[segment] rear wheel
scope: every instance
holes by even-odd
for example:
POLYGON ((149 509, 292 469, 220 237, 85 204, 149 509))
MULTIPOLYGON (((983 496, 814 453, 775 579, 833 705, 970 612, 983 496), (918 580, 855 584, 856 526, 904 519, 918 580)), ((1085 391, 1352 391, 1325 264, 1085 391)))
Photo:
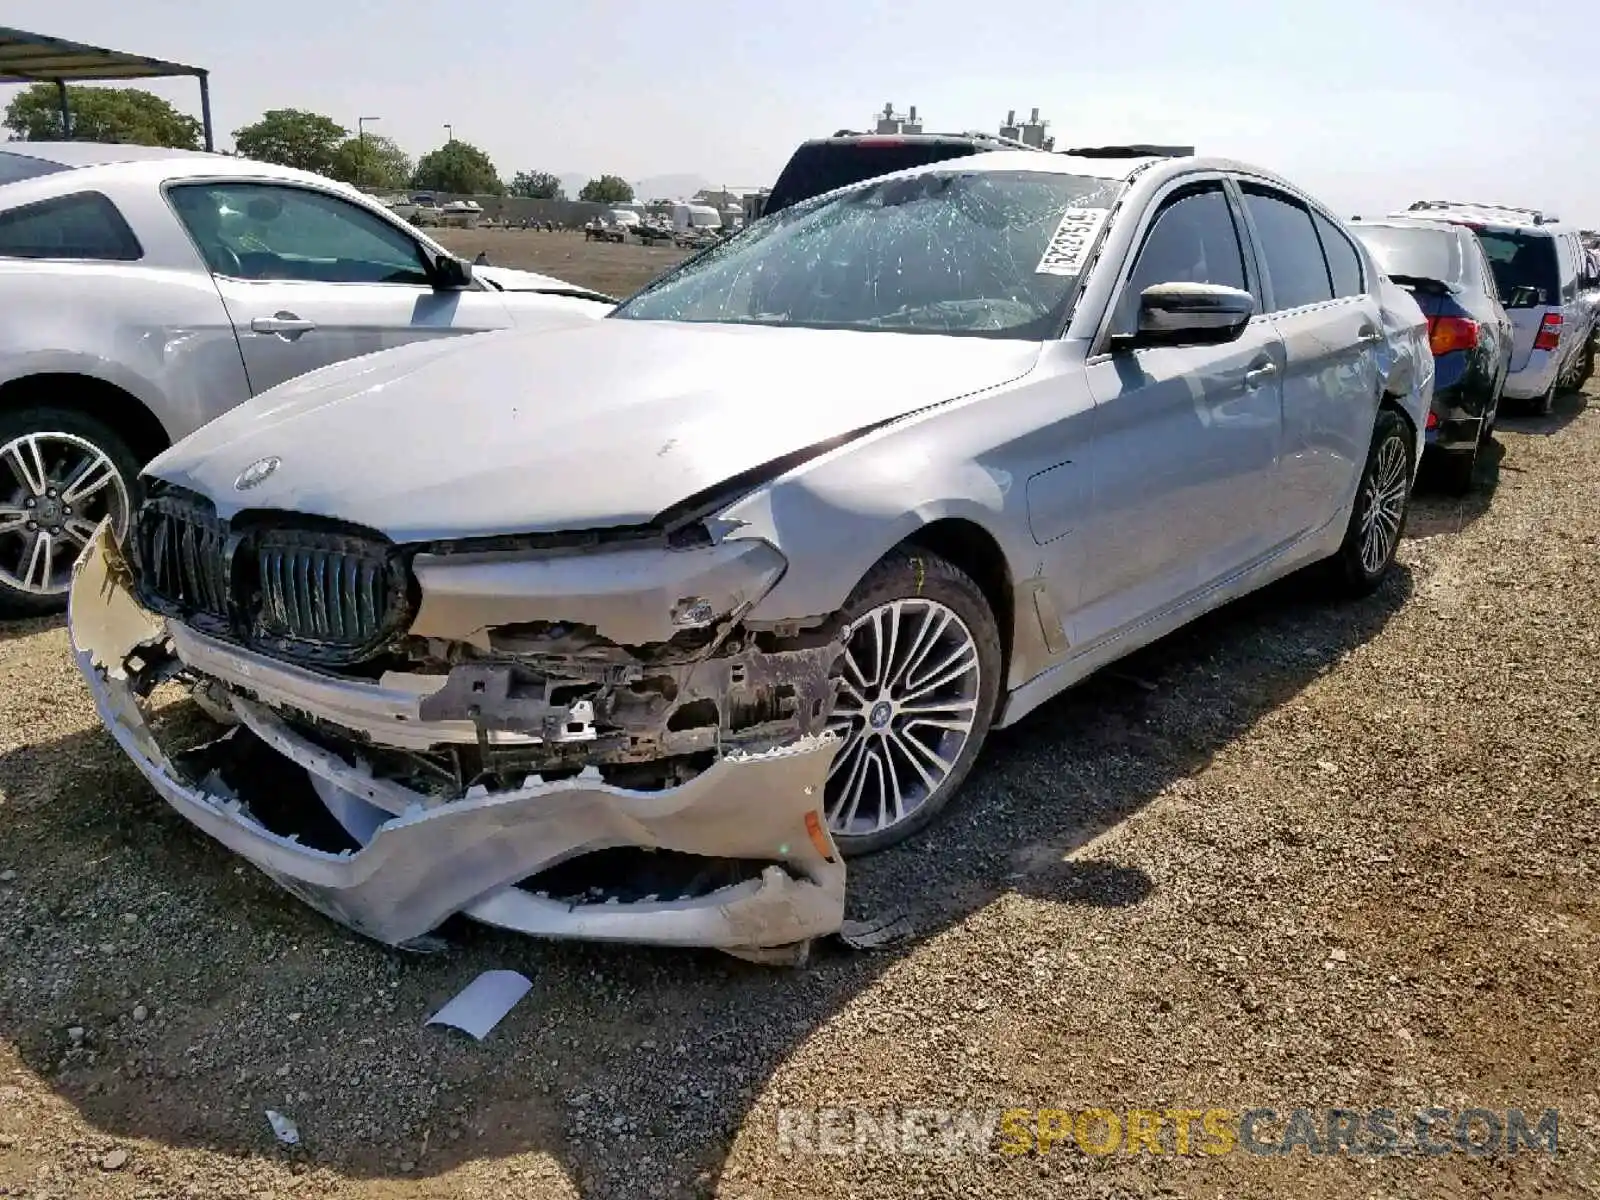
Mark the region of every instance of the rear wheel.
POLYGON ((1403 533, 1411 493, 1413 442, 1412 430, 1395 411, 1379 409, 1369 452, 1357 489, 1356 499, 1344 539, 1338 551, 1326 563, 1335 586, 1347 596, 1360 597, 1375 591, 1390 570, 1403 533))
POLYGON ((845 608, 850 634, 841 666, 842 682, 829 727, 844 740, 831 765, 825 793, 825 812, 834 838, 844 856, 854 856, 893 846, 928 825, 961 787, 989 731, 999 691, 1002 654, 997 622, 981 590, 963 571, 938 556, 912 549, 893 552, 866 575, 845 608))
POLYGON ((126 443, 103 423, 69 410, 41 407, 0 414, 0 611, 10 615, 38 615, 64 609, 74 562, 103 518, 111 517, 119 537, 126 532, 139 465, 126 443))
POLYGON ((1572 386, 1576 389, 1581 389, 1592 377, 1594 372, 1596 356, 1596 346, 1593 337, 1587 340, 1581 353, 1578 367, 1575 373, 1572 386))

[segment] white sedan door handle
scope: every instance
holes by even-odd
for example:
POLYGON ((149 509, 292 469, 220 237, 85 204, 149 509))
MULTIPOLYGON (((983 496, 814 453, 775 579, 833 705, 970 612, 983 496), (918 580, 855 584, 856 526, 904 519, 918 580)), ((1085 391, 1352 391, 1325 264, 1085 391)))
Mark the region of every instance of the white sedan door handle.
POLYGON ((286 335, 295 335, 314 330, 316 326, 315 322, 303 319, 291 312, 284 311, 269 317, 259 317, 252 319, 250 328, 253 332, 286 335))
POLYGON ((1376 330, 1369 330, 1360 334, 1357 340, 1359 344, 1370 344, 1378 342, 1382 337, 1381 331, 1376 330))

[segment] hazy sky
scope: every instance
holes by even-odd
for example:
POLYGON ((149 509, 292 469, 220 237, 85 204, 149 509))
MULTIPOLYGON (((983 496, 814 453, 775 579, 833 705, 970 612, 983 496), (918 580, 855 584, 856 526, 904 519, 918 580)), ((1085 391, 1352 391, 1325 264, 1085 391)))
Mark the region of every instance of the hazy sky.
MULTIPOLYGON (((219 139, 271 106, 319 109, 351 127, 364 114, 415 156, 444 140, 443 122, 490 153, 505 177, 521 169, 642 176, 690 172, 730 186, 768 184, 800 139, 865 124, 884 103, 916 104, 930 129, 996 128, 1008 108, 1040 107, 1061 144, 1131 140, 1181 142, 1276 169, 1347 215, 1395 208, 1417 198, 1475 199, 1552 208, 1567 220, 1600 227, 1600 115, 1579 6, 1564 0, 1057 0, 987 4, 970 0, 747 0, 738 4, 711 0, 380 0, 7 0, 7 25, 210 67, 219 139)), ((196 85, 174 80, 152 88, 198 114, 196 85)))

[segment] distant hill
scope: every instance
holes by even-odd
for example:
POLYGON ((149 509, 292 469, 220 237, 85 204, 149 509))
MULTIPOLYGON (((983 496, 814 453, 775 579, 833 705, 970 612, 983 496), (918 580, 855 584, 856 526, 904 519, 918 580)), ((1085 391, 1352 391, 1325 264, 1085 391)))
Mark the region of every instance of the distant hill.
MULTIPOLYGON (((633 181, 639 199, 688 197, 701 190, 713 185, 703 177, 692 174, 673 174, 645 178, 633 181)), ((575 200, 583 187, 594 176, 586 174, 563 173, 559 175, 565 194, 575 200)))

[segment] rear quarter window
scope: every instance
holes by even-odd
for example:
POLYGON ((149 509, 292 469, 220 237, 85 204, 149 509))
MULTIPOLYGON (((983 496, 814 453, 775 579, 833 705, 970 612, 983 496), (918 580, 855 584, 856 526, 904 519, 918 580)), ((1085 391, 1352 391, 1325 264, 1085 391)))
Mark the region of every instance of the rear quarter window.
POLYGON ((0 212, 0 257, 10 258, 97 261, 135 261, 142 257, 141 245, 113 203, 99 192, 83 192, 41 201, 0 212))
POLYGON ((60 164, 50 162, 30 156, 7 152, 0 152, 0 185, 16 182, 54 173, 66 169, 60 164))

